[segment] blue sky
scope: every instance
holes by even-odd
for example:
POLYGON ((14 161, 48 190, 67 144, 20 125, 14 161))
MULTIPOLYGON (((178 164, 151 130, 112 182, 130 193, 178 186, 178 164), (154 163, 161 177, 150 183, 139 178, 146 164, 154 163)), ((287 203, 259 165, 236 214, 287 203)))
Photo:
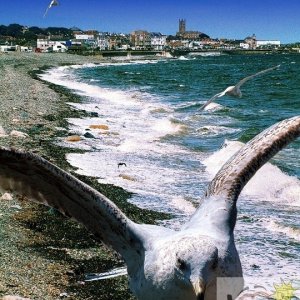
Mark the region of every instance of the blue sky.
POLYGON ((241 39, 255 33, 258 39, 278 39, 284 43, 300 41, 300 0, 189 0, 156 0, 150 1, 142 0, 58 0, 60 5, 51 9, 44 19, 43 15, 51 0, 0 0, 0 24, 6 25, 14 23, 31 26, 35 25, 40 27, 57 26, 68 27, 77 26, 83 29, 96 29, 100 31, 119 32, 129 33, 134 30, 143 29, 150 31, 157 31, 167 34, 175 34, 178 29, 178 18, 186 18, 187 30, 196 30, 201 31, 214 38, 234 38, 241 39))

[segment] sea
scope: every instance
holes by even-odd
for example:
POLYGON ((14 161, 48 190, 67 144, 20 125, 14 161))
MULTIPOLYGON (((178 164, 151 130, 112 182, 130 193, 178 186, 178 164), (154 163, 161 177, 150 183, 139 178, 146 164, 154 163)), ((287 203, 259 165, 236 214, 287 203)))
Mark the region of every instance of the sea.
MULTIPOLYGON (((82 136, 79 142, 66 142, 65 137, 55 141, 63 147, 76 148, 84 151, 67 154, 67 161, 77 169, 77 173, 96 177, 99 182, 119 186, 133 193, 129 201, 139 207, 173 214, 173 219, 160 221, 161 225, 176 229, 187 220, 200 202, 208 184, 227 159, 237 151, 242 145, 264 129, 281 120, 300 114, 300 54, 222 55, 218 53, 208 53, 204 55, 191 55, 174 58, 115 58, 102 63, 59 67, 47 70, 41 75, 42 79, 65 87, 82 98, 81 103, 69 103, 70 107, 91 113, 92 117, 68 119, 68 133, 82 136), (251 79, 241 87, 242 97, 223 96, 204 111, 198 110, 206 100, 245 77, 280 64, 279 68, 251 79)), ((259 285, 275 291, 278 286, 292 284, 295 295, 300 295, 300 138, 281 151, 254 176, 241 193, 238 202, 238 218, 235 230, 235 240, 241 259, 247 286, 259 285)))

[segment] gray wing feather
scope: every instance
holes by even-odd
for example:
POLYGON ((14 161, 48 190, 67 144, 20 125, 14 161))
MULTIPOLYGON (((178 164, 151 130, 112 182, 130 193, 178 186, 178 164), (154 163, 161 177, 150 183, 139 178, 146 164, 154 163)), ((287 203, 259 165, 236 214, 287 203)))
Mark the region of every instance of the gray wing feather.
POLYGON ((239 81, 235 86, 236 88, 240 88, 241 86, 242 85, 247 81, 255 77, 271 71, 275 69, 277 69, 281 66, 279 65, 272 67, 261 71, 252 75, 246 77, 239 81))
POLYGON ((52 0, 48 7, 47 8, 45 12, 43 17, 45 17, 47 14, 50 8, 54 7, 52 6, 57 6, 59 4, 57 0, 52 0))
POLYGON ((228 160, 217 174, 210 184, 207 191, 207 196, 218 195, 223 195, 227 198, 236 201, 242 189, 261 166, 263 165, 279 151, 300 135, 300 115, 292 118, 284 120, 270 127, 255 137, 250 141, 230 159, 228 160))
POLYGON ((78 179, 44 159, 35 154, 14 149, 0 148, 0 188, 14 191, 27 197, 32 200, 55 208, 65 215, 73 218, 81 223, 95 235, 96 239, 100 240, 111 247, 122 255, 125 260, 128 254, 132 260, 132 252, 140 254, 143 249, 143 244, 138 232, 138 224, 136 224, 126 217, 124 213, 111 201, 103 195, 78 179))
POLYGON ((43 16, 45 18, 48 12, 50 7, 48 6, 43 16))
POLYGON ((300 136, 300 115, 292 118, 284 120, 270 127, 255 137, 250 141, 226 162, 221 169, 216 175, 209 185, 202 203, 190 220, 183 227, 183 229, 193 228, 205 234, 221 239, 230 237, 235 226, 237 212, 236 209, 236 202, 241 191, 246 184, 261 166, 267 162, 271 158, 280 150, 296 138, 300 136))
POLYGON ((215 95, 202 105, 199 109, 200 110, 202 110, 206 107, 216 99, 225 95, 224 91, 215 95))

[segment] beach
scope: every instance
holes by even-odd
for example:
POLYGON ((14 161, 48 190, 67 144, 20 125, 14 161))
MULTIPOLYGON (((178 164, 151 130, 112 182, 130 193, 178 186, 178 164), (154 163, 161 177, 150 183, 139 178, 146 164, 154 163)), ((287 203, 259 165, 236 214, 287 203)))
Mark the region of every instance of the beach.
MULTIPOLYGON (((119 256, 93 240, 92 236, 83 227, 52 210, 30 202, 14 195, 12 199, 1 198, 0 206, 0 296, 9 295, 17 295, 32 299, 134 299, 128 290, 127 277, 124 276, 108 280, 88 283, 84 282, 84 274, 91 273, 104 272, 116 266, 123 266, 123 262, 119 256)), ((72 167, 65 161, 65 153, 70 151, 52 144, 58 136, 68 135, 64 129, 67 124, 64 118, 72 116, 78 117, 87 114, 71 108, 66 102, 77 102, 81 100, 65 89, 40 81, 37 76, 41 69, 65 65, 96 63, 103 60, 96 57, 86 57, 66 54, 34 53, 11 53, 0 55, 0 124, 2 131, 0 142, 1 146, 25 149, 36 153, 48 159, 68 171, 72 171, 72 167)), ((153 214, 149 211, 143 211, 128 204, 126 200, 131 195, 124 190, 113 186, 97 184, 96 180, 81 175, 81 179, 92 185, 114 201, 133 219, 140 222, 153 222, 160 214, 153 214)))
MULTIPOLYGON (((201 201, 209 182, 227 159, 244 143, 266 128, 279 121, 299 114, 299 55, 230 55, 187 57, 176 59, 150 59, 146 57, 127 59, 105 59, 65 54, 8 53, 0 56, 1 118, 0 145, 30 150, 44 157, 93 187, 112 200, 131 219, 139 223, 156 223, 176 230, 191 216, 201 201), (243 88, 242 99, 225 96, 218 99, 214 109, 199 114, 199 109, 204 102, 219 91, 247 76, 277 65, 282 67, 248 82, 243 88)), ((49 208, 38 206, 15 196, 11 200, 7 195, 0 201, 0 295, 18 295, 32 299, 135 299, 129 291, 126 276, 95 282, 84 282, 85 274, 103 272, 125 265, 119 256, 93 240, 92 235, 74 221, 70 221, 49 208)), ((235 231, 236 244, 241 259, 246 285, 251 288, 259 279, 270 292, 278 281, 294 282, 299 270, 299 191, 299 139, 284 149, 259 171, 243 190, 238 201, 238 216, 235 231)))

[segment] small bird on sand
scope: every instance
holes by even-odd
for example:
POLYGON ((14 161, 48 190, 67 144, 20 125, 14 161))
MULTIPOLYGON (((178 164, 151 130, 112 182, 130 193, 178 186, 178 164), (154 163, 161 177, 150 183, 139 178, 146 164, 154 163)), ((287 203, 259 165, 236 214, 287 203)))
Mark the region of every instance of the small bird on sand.
POLYGON ((58 6, 59 4, 60 3, 56 0, 51 0, 51 1, 44 14, 44 18, 47 14, 49 9, 55 6, 58 6))
POLYGON ((126 163, 122 162, 118 163, 118 169, 120 166, 124 166, 127 167, 126 163))
POLYGON ((99 192, 53 164, 33 153, 14 149, 0 148, 0 187, 5 190, 11 190, 23 195, 32 200, 55 208, 65 215, 74 218, 92 232, 97 240, 101 241, 110 246, 123 257, 127 267, 130 289, 139 300, 213 300, 220 299, 235 299, 243 288, 243 278, 241 262, 234 242, 234 229, 237 217, 237 209, 236 205, 238 197, 243 188, 260 167, 276 154, 280 150, 300 135, 300 115, 282 121, 270 127, 252 139, 224 164, 209 185, 199 207, 189 220, 177 231, 154 225, 138 224, 129 219, 114 203, 99 192), (233 278, 235 284, 225 284, 223 294, 219 294, 218 279, 233 278))
POLYGON ((242 95, 240 88, 244 83, 251 79, 255 77, 271 71, 279 68, 281 66, 279 65, 272 67, 261 71, 254 74, 246 77, 238 82, 235 86, 230 86, 228 87, 223 91, 219 93, 218 93, 211 98, 204 104, 198 109, 201 110, 202 110, 217 99, 225 95, 228 95, 236 97, 241 97, 242 95))

